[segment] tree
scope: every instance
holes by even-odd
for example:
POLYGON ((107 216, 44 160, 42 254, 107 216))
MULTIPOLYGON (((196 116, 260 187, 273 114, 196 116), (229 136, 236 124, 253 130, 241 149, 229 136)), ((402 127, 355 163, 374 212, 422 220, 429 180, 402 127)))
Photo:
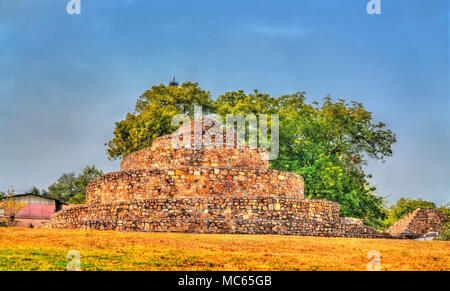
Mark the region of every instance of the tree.
POLYGON ((276 99, 267 94, 260 93, 258 90, 254 90, 253 93, 247 94, 242 90, 232 91, 219 96, 214 104, 214 106, 218 114, 224 116, 227 114, 247 114, 254 113, 255 115, 262 114, 274 114, 278 113, 278 103, 276 99))
POLYGON ((81 204, 85 203, 86 192, 86 188, 89 183, 94 179, 102 175, 103 173, 102 171, 95 168, 95 166, 91 167, 87 166, 80 175, 76 175, 74 172, 70 173, 63 173, 57 181, 57 182, 53 184, 48 187, 48 192, 47 196, 60 200, 60 201, 72 204, 81 204))
POLYGON ((216 106, 219 113, 223 115, 230 113, 260 113, 269 114, 278 113, 280 117, 280 154, 277 160, 271 161, 270 168, 297 173, 303 176, 305 183, 305 197, 331 200, 341 203, 341 215, 363 218, 371 225, 377 226, 385 216, 384 199, 375 194, 375 187, 371 186, 368 181, 369 175, 365 173, 363 166, 367 164, 368 158, 381 159, 392 155, 391 145, 396 141, 395 136, 383 123, 373 123, 372 114, 366 110, 361 103, 353 102, 348 103, 343 99, 333 102, 330 97, 326 97, 321 104, 317 103, 307 104, 304 92, 282 96, 276 99, 256 91, 248 95, 241 91, 225 93, 217 99, 216 106))
POLYGON ((32 194, 46 196, 48 197, 48 193, 45 189, 39 190, 36 186, 32 186, 27 192, 27 193, 32 194))
POLYGON ((160 136, 172 133, 176 128, 172 127, 171 122, 173 115, 186 113, 193 117, 193 105, 203 106, 204 111, 213 109, 213 101, 209 92, 203 90, 198 87, 198 83, 185 82, 178 86, 166 86, 162 84, 158 86, 154 86, 138 98, 134 113, 128 113, 125 119, 116 123, 114 131, 114 138, 106 144, 107 148, 107 154, 110 159, 122 158, 131 153, 151 146, 154 139, 160 136))
POLYGON ((436 238, 436 240, 446 241, 450 241, 450 221, 443 226, 441 231, 439 235, 436 238))
POLYGON ((28 192, 30 194, 41 195, 41 191, 35 186, 32 186, 30 190, 26 192, 28 192))
POLYGON ((14 189, 12 189, 7 191, 7 195, 3 197, 0 202, 0 210, 2 210, 3 214, 3 216, 7 218, 5 221, 5 225, 8 226, 13 226, 15 223, 15 217, 26 204, 25 202, 21 202, 16 199, 14 195, 15 195, 15 193, 14 189))

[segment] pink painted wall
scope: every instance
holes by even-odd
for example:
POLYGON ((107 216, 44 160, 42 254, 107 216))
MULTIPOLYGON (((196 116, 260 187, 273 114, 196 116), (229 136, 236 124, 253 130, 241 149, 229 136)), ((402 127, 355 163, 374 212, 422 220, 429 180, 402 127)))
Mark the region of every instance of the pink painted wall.
POLYGON ((20 210, 16 217, 19 218, 50 218, 55 212, 55 206, 53 205, 37 204, 28 204, 24 206, 24 208, 20 210))

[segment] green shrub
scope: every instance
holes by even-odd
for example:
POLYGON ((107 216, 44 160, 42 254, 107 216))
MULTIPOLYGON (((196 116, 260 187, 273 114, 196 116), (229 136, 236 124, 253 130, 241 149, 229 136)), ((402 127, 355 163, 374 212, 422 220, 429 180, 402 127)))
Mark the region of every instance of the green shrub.
POLYGON ((444 225, 444 226, 441 232, 436 238, 436 240, 446 241, 450 241, 450 221, 444 225))
POLYGON ((7 227, 8 226, 6 221, 4 219, 0 219, 0 227, 7 227))
POLYGON ((442 206, 439 208, 437 209, 448 216, 450 216, 450 202, 448 203, 447 204, 442 206))

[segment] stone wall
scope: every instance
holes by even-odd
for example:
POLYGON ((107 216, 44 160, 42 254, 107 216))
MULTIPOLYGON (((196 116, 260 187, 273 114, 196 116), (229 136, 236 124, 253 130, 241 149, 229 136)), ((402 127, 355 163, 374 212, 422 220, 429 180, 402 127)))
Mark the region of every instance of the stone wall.
POLYGON ((425 208, 421 209, 417 209, 399 220, 392 226, 387 231, 391 236, 414 238, 422 235, 429 232, 440 232, 444 224, 449 220, 448 216, 437 210, 433 209, 428 209, 425 208))
POLYGON ((228 148, 243 149, 251 149, 246 143, 242 135, 240 141, 236 132, 232 131, 226 130, 214 121, 208 118, 204 118, 199 122, 204 123, 197 128, 195 128, 194 122, 181 125, 177 131, 172 134, 159 137, 152 142, 152 148, 159 148, 172 147, 176 149, 184 148, 188 147, 194 149, 200 149, 204 148, 213 149, 224 149, 228 148))
POLYGON ((190 197, 233 196, 242 197, 258 196, 263 197, 270 196, 292 198, 303 198, 304 181, 301 176, 291 173, 265 169, 238 169, 187 167, 178 169, 135 170, 109 173, 94 180, 87 186, 87 204, 104 203, 111 203, 135 199, 190 197))
POLYGON ((125 171, 137 169, 160 169, 167 168, 169 164, 171 168, 190 167, 188 166, 201 167, 236 168, 268 169, 267 151, 259 149, 223 149, 219 150, 211 149, 203 149, 199 150, 187 149, 175 149, 169 146, 163 147, 154 147, 135 152, 124 158, 121 164, 121 171, 125 171))
POLYGON ((226 197, 219 197, 197 198, 152 199, 118 202, 120 203, 99 204, 76 207, 58 213, 52 217, 51 224, 52 228, 73 228, 130 231, 159 231, 209 233, 283 234, 322 236, 353 237, 381 237, 375 229, 357 224, 344 223, 344 219, 339 217, 339 205, 333 202, 318 200, 310 200, 290 198, 262 198, 226 197))

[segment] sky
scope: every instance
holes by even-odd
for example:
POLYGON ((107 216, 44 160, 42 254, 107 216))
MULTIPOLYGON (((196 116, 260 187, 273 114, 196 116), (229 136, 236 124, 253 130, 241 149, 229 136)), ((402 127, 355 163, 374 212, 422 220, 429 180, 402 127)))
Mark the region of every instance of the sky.
POLYGON ((382 15, 369 15, 366 10, 367 0, 294 0, 290 1, 194 0, 189 1, 81 0, 81 15, 69 15, 66 10, 67 0, 0 0, 0 191, 13 186, 17 192, 26 192, 32 185, 45 189, 64 172, 80 172, 85 166, 94 164, 106 172, 119 170, 119 161, 107 160, 105 143, 113 137, 114 123, 123 119, 127 112, 132 112, 137 98, 151 86, 169 82, 174 75, 178 80, 198 82, 203 89, 210 91, 214 98, 228 91, 242 89, 248 92, 256 88, 275 97, 304 90, 309 101, 319 101, 326 96, 363 102, 376 121, 383 121, 397 136, 393 157, 387 158, 385 162, 371 161, 366 170, 374 176, 370 182, 378 188, 377 193, 392 202, 401 197, 419 197, 440 204, 450 202, 450 173, 449 64, 449 9, 447 0, 381 0, 382 15))

